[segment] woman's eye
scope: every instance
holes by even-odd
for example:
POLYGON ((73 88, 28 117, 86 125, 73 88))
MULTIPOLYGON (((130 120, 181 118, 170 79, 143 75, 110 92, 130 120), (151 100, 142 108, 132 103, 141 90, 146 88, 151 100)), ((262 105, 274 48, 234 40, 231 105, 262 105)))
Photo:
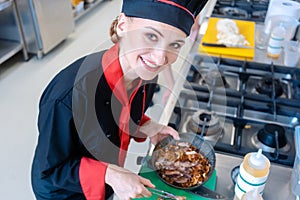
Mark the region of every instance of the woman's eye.
POLYGON ((172 42, 171 47, 175 49, 179 49, 183 46, 181 44, 177 43, 173 43, 172 42))
POLYGON ((152 41, 157 41, 157 36, 154 34, 148 33, 147 36, 147 38, 151 40, 152 41))

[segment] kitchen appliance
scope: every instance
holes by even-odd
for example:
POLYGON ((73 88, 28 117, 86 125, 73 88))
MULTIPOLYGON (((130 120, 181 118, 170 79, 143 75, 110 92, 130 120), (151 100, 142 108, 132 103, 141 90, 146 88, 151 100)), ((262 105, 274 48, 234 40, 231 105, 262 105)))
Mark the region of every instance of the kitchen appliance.
POLYGON ((187 75, 185 83, 169 121, 169 125, 173 127, 180 132, 199 132, 203 126, 203 122, 204 116, 208 119, 204 137, 214 145, 214 151, 237 156, 243 156, 249 152, 256 152, 260 147, 271 162, 286 166, 293 166, 295 156, 294 131, 294 126, 299 124, 300 114, 300 68, 292 68, 271 64, 267 64, 217 57, 195 54, 187 75))
POLYGON ((0 25, 1 29, 0 34, 0 38, 4 41, 19 41, 19 32, 21 32, 24 37, 24 46, 26 46, 26 50, 31 54, 35 54, 40 58, 49 52, 68 37, 74 30, 75 26, 71 2, 68 0, 55 0, 51 1, 43 0, 15 0, 12 2, 16 5, 8 8, 1 14, 0 25), (14 6, 19 16, 20 27, 22 31, 18 31, 18 23, 13 20, 14 6))
POLYGON ((257 22, 263 22, 265 21, 265 17, 267 13, 269 2, 269 0, 221 0, 217 0, 216 4, 212 13, 212 17, 228 18, 235 19, 245 20, 257 22))

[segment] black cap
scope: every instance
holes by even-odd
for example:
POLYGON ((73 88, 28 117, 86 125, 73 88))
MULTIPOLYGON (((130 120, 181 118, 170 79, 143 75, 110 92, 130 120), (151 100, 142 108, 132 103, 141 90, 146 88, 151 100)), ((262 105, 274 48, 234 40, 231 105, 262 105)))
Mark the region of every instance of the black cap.
POLYGON ((178 28, 184 32, 189 35, 191 27, 195 20, 195 18, 204 7, 208 0, 149 0, 123 0, 122 12, 127 16, 131 17, 135 17, 149 19, 165 23, 173 26, 178 28))

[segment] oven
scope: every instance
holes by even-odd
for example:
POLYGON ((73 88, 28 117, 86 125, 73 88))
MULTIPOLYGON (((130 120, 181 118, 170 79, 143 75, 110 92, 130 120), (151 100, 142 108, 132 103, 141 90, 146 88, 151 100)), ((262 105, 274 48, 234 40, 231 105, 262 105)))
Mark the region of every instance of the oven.
POLYGON ((282 165, 292 167, 295 159, 295 149, 294 138, 295 126, 299 124, 300 116, 300 69, 287 67, 271 64, 258 63, 250 61, 234 60, 225 58, 200 55, 196 54, 193 58, 183 86, 171 115, 169 122, 170 126, 183 133, 188 132, 193 132, 201 135, 213 145, 216 152, 224 153, 232 155, 244 156, 246 153, 256 151, 261 148, 270 161, 282 165))
POLYGON ((265 21, 265 17, 267 13, 269 2, 269 0, 217 0, 217 1, 214 8, 212 13, 212 17, 227 18, 245 20, 259 22, 263 22, 265 21))

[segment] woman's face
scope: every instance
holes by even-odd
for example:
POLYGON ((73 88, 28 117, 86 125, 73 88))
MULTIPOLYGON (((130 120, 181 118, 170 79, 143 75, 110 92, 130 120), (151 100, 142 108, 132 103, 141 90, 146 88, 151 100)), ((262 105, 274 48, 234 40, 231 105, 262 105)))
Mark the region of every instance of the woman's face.
POLYGON ((117 30, 120 37, 120 53, 119 51, 121 65, 126 79, 132 80, 138 77, 145 80, 151 80, 161 71, 176 61, 179 51, 185 42, 186 34, 181 30, 170 25, 151 20, 136 18, 129 18, 122 14, 120 16, 117 30))

